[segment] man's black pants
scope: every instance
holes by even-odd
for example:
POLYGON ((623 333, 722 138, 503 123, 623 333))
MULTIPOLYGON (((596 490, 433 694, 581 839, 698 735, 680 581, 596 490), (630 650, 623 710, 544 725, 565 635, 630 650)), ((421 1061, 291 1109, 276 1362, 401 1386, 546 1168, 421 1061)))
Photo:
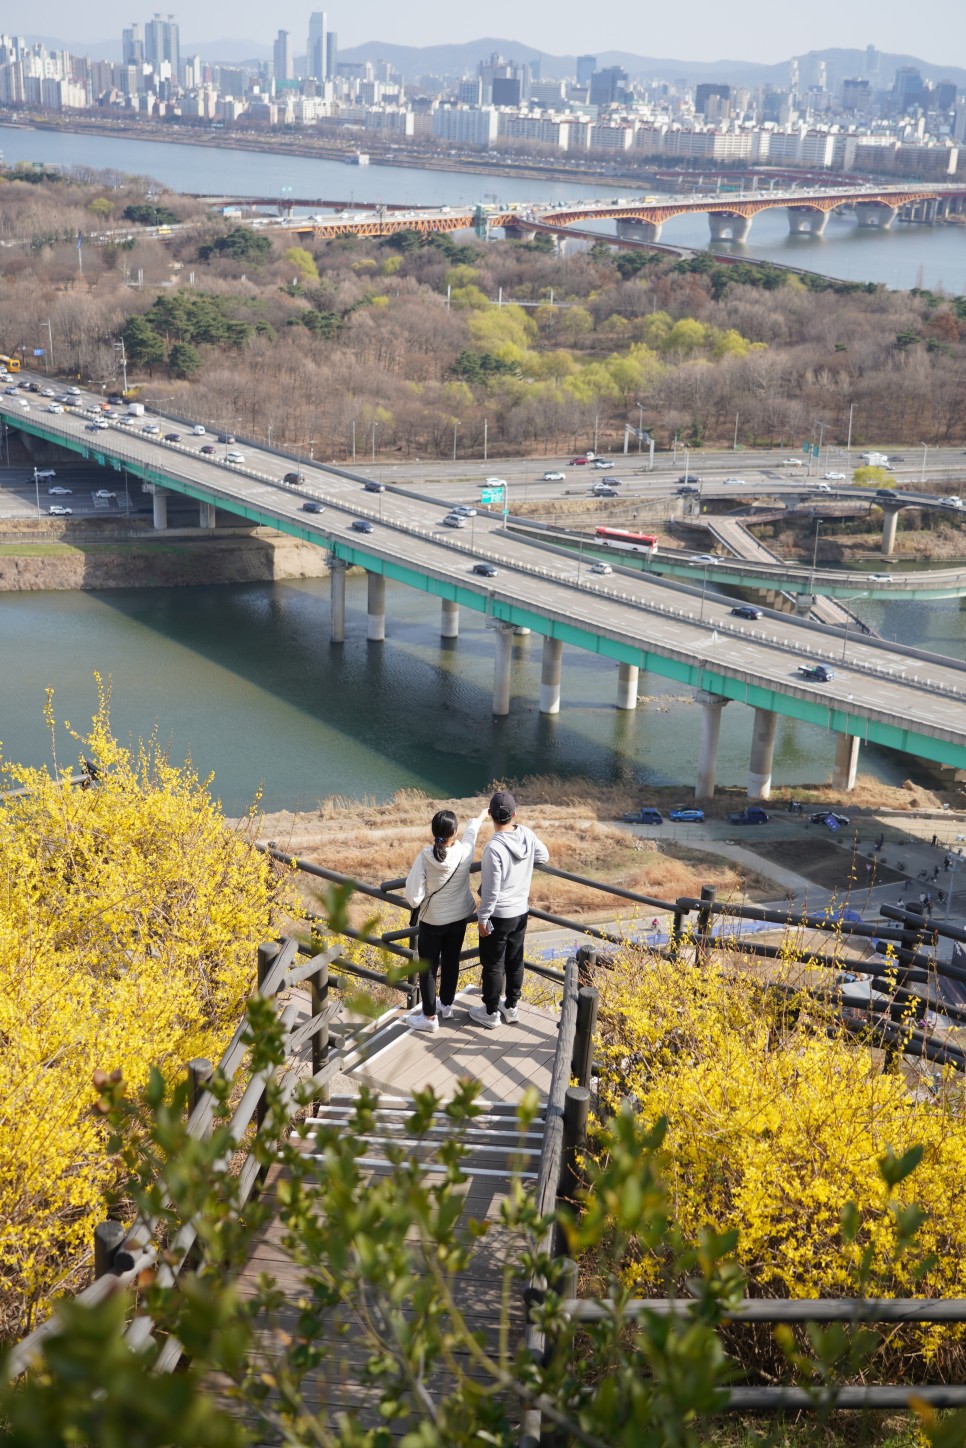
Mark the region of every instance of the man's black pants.
POLYGON ((505 1000, 508 1007, 516 1006, 521 996, 524 976, 524 946, 528 917, 527 912, 517 917, 507 918, 490 918, 491 934, 480 937, 480 955, 482 970, 482 997, 486 1009, 491 1015, 498 1010, 505 976, 505 1000))

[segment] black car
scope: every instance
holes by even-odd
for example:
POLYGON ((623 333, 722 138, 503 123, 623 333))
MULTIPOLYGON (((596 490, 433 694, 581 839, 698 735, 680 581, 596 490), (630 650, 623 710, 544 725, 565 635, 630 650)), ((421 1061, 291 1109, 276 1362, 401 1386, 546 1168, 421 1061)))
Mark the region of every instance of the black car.
POLYGON ((317 502, 310 501, 303 503, 302 510, 309 513, 318 514, 324 512, 324 506, 317 502))
POLYGON ((218 435, 217 441, 222 444, 233 444, 236 440, 235 435, 225 433, 218 435))
POLYGON ((689 483, 683 484, 677 487, 676 492, 678 496, 700 496, 700 488, 689 483))
POLYGON ((493 564, 485 562, 480 562, 473 565, 472 572, 475 574, 490 578, 498 576, 498 570, 493 564))
POLYGON ((700 484, 702 480, 698 475, 681 475, 677 480, 679 484, 700 484))
POLYGON ((286 484, 293 485, 298 485, 304 483, 306 477, 301 472, 291 471, 285 474, 282 481, 286 484))
POLYGON ((205 455, 212 455, 216 452, 216 448, 212 445, 206 444, 199 449, 200 454, 205 455))
POLYGON ((833 830, 849 826, 850 822, 849 817, 830 811, 821 811, 809 815, 810 824, 824 824, 833 830))
POLYGON ((164 434, 163 440, 174 443, 181 442, 181 434, 174 432, 164 434))
POLYGON ((751 620, 757 620, 763 618, 763 611, 759 608, 748 604, 744 604, 731 608, 731 615, 744 619, 751 620))
POLYGON ((380 482, 369 480, 364 485, 364 490, 371 493, 381 493, 385 490, 385 486, 380 482))
POLYGON ((350 526, 355 531, 368 534, 374 532, 374 525, 369 521, 365 519, 354 519, 350 526))
POLYGON ((108 395, 107 400, 109 404, 117 406, 123 404, 124 400, 123 396, 117 393, 108 395))

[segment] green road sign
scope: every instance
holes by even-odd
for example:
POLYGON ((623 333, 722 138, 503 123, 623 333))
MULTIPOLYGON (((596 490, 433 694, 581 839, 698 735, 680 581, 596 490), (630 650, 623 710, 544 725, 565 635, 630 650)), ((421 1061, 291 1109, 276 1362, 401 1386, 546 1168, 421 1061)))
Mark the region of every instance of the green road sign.
POLYGON ((802 444, 801 452, 807 456, 811 453, 811 448, 810 443, 806 442, 802 444))
POLYGON ((820 446, 814 443, 811 447, 811 455, 815 458, 820 458, 820 446))
POLYGON ((504 490, 501 486, 500 488, 482 488, 480 500, 482 505, 489 505, 495 503, 502 503, 504 490))

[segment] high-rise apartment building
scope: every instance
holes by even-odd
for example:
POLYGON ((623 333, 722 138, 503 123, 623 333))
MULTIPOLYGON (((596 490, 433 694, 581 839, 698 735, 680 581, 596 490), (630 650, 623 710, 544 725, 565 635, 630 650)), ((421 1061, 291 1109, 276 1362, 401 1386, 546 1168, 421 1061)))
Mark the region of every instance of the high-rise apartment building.
POLYGON ((597 58, 593 55, 583 55, 577 57, 576 66, 576 82, 578 86, 589 86, 593 75, 597 68, 597 58))
POLYGON ((329 30, 326 36, 326 78, 331 80, 335 78, 338 61, 338 37, 336 32, 329 30))
POLYGON ((333 74, 329 66, 327 12, 313 12, 310 16, 307 45, 306 75, 322 82, 333 74))
POLYGON ((170 63, 172 75, 180 75, 180 44, 179 27, 173 15, 168 15, 166 21, 157 11, 144 28, 144 60, 157 69, 165 60, 170 63))
POLYGON ((274 45, 274 70, 276 82, 292 81, 294 77, 294 57, 290 31, 279 30, 274 45))
POLYGON ((133 22, 131 27, 123 30, 122 35, 122 43, 123 65, 141 65, 144 61, 145 55, 144 35, 142 25, 133 22))

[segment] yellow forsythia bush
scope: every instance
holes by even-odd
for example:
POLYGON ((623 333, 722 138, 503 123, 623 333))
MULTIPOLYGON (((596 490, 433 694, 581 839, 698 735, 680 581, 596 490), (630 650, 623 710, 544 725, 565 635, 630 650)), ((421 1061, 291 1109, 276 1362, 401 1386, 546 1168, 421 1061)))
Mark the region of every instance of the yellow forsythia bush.
POLYGON ((26 1331, 55 1294, 78 1289, 89 1264, 93 1230, 112 1171, 100 1120, 94 1112, 93 1071, 118 1069, 134 1089, 143 1083, 151 1064, 176 1074, 193 1055, 219 1059, 253 983, 257 945, 271 936, 283 886, 271 865, 251 848, 248 831, 234 833, 190 767, 173 767, 153 741, 128 750, 110 732, 108 696, 98 680, 99 704, 89 735, 78 740, 84 758, 94 761, 100 778, 89 788, 72 787, 59 774, 0 761, 4 778, 25 792, 0 801, 0 1240, 0 1331, 7 1340, 26 1331))
MULTIPOLYGON (((648 1121, 667 1118, 664 1163, 670 1209, 686 1240, 696 1243, 703 1227, 739 1233, 737 1258, 747 1275, 749 1295, 808 1297, 855 1295, 863 1254, 871 1248, 865 1295, 966 1297, 966 1124, 961 1077, 951 1073, 933 1102, 915 1103, 902 1071, 882 1069, 882 1054, 843 1032, 834 1015, 803 995, 790 1002, 752 978, 726 971, 714 959, 701 968, 685 960, 673 962, 628 952, 613 972, 601 972, 601 1094, 612 1110, 629 1096, 648 1121), (927 1215, 912 1253, 896 1253, 896 1220, 877 1164, 890 1146, 898 1156, 917 1143, 926 1149, 920 1167, 898 1187, 893 1203, 917 1203, 927 1215), (841 1210, 850 1201, 857 1207, 859 1231, 851 1242, 841 1230, 841 1210), (914 1265, 928 1254, 935 1254, 924 1275, 917 1278, 914 1265)), ((641 1295, 664 1291, 661 1260, 642 1253, 629 1278, 641 1295)), ((942 1339, 933 1328, 918 1339, 931 1353, 942 1339)))

